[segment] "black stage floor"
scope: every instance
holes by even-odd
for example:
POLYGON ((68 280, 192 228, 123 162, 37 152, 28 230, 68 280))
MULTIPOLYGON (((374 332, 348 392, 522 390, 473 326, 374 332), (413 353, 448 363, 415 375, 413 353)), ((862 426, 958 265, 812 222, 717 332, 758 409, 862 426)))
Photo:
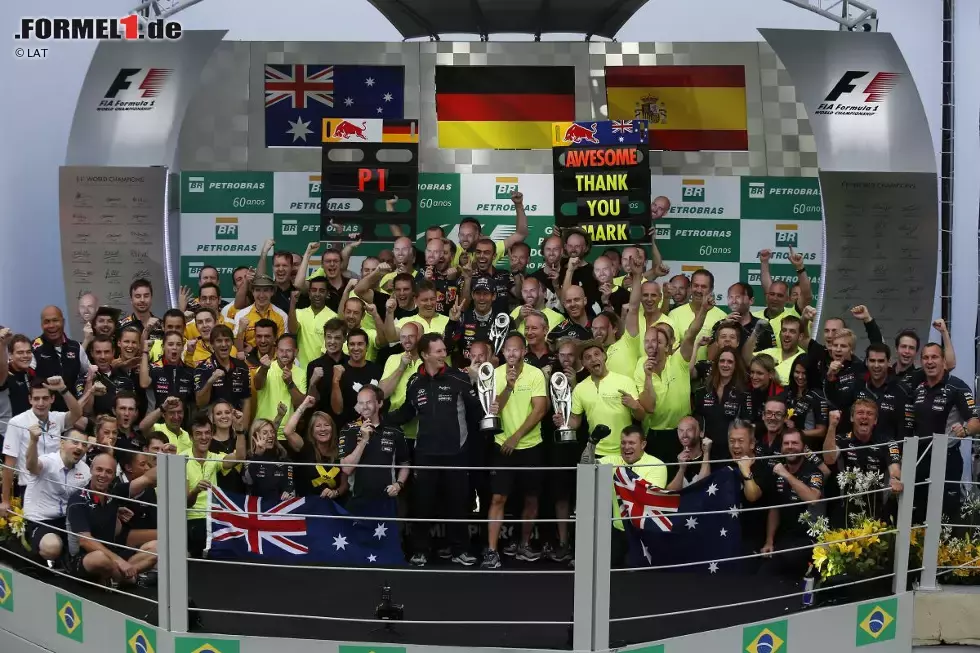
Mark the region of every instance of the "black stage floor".
MULTIPOLYGON (((373 619, 383 584, 391 585, 393 602, 405 605, 405 620, 432 621, 572 621, 573 581, 572 574, 442 573, 304 567, 279 569, 190 561, 188 574, 192 598, 197 607, 222 611, 218 613, 197 613, 201 623, 192 629, 204 632, 259 636, 440 645, 570 649, 570 627, 561 625, 451 625, 395 623, 393 633, 378 629, 378 623, 244 615, 236 611, 339 617, 343 619, 373 619)), ((799 582, 763 576, 729 576, 648 571, 612 574, 610 615, 662 614, 715 605, 735 604, 799 591, 799 582)), ((800 608, 799 597, 716 610, 611 624, 611 647, 666 638, 782 616, 800 608)), ((156 624, 156 605, 61 577, 3 552, 0 557, 20 571, 131 616, 156 624)), ((506 570, 560 570, 566 567, 549 562, 521 563, 506 559, 506 570)), ((436 563, 426 569, 458 569, 436 563)), ((142 595, 155 598, 155 590, 139 590, 142 595)))

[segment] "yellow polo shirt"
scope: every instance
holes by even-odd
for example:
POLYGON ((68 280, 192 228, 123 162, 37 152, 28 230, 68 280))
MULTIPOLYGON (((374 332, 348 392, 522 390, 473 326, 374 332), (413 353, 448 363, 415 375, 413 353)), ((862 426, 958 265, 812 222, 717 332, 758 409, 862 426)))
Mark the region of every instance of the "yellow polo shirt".
MULTIPOLYGON (((209 451, 206 456, 206 460, 189 459, 186 464, 187 488, 188 492, 197 486, 201 480, 206 480, 216 487, 218 473, 226 474, 227 472, 222 466, 227 454, 220 454, 209 451)), ((207 515, 209 492, 202 492, 197 495, 196 500, 192 507, 187 510, 187 520, 205 519, 207 515)), ((189 450, 187 456, 192 455, 189 450)))
MULTIPOLYGON (((695 320, 695 314, 689 303, 685 304, 671 310, 669 317, 674 330, 676 342, 681 342, 687 330, 695 320)), ((695 338, 695 343, 700 337, 711 335, 714 325, 728 317, 726 313, 715 305, 707 314, 702 328, 695 338)), ((698 360, 705 360, 707 356, 707 346, 698 349, 697 354, 698 360)))
POLYGON ((584 414, 590 426, 605 424, 610 428, 611 434, 598 443, 596 454, 602 456, 611 455, 619 451, 622 430, 633 423, 631 410, 622 404, 620 390, 624 391, 635 398, 640 395, 634 382, 631 378, 610 371, 597 385, 591 376, 577 384, 572 394, 572 414, 584 414))
POLYGON ((277 337, 283 335, 286 331, 286 326, 288 317, 286 313, 271 303, 264 312, 260 311, 252 304, 236 314, 236 328, 235 335, 238 335, 237 328, 238 322, 244 316, 248 316, 248 327, 244 339, 245 343, 250 347, 255 347, 255 336, 254 329, 257 322, 263 319, 271 319, 277 326, 277 337))
MULTIPOLYGON (((377 330, 366 328, 362 322, 360 328, 366 332, 368 336, 368 344, 365 356, 366 360, 375 361, 378 353, 377 342, 377 330)), ((342 349, 343 353, 349 355, 349 349, 345 340, 342 349)))
POLYGON ((160 433, 166 436, 170 444, 175 445, 177 449, 177 454, 189 456, 192 449, 192 441, 187 431, 180 429, 176 434, 167 427, 165 423, 157 423, 153 425, 153 431, 160 433))
POLYGON ((776 347, 757 352, 759 354, 765 354, 771 356, 776 365, 776 371, 779 383, 785 387, 791 379, 793 362, 798 356, 807 352, 801 347, 797 347, 796 351, 787 358, 783 359, 783 353, 781 347, 776 347))
MULTIPOLYGON (((673 327, 673 323, 668 315, 661 312, 660 316, 649 325, 647 324, 647 320, 645 314, 645 310, 641 308, 638 316, 639 330, 640 337, 644 336, 649 326, 654 326, 660 323, 667 323, 673 327)), ((675 334, 675 338, 681 339, 684 334, 675 334)))
POLYGON ((322 308, 319 313, 314 313, 312 306, 296 310, 298 350, 298 359, 300 364, 304 369, 308 363, 320 357, 324 351, 324 337, 323 328, 326 322, 337 317, 336 313, 328 307, 322 308))
POLYGON ((633 336, 624 331, 623 335, 615 342, 606 349, 606 366, 612 372, 631 378, 634 372, 636 361, 643 354, 642 344, 643 340, 640 335, 633 336))
MULTIPOLYGON (((546 307, 538 310, 546 317, 548 324, 548 334, 566 318, 556 311, 546 307)), ((516 323, 522 307, 519 306, 511 312, 510 316, 516 323)), ((525 325, 522 320, 516 330, 523 335, 525 332, 525 325)))
MULTIPOLYGON (((778 315, 770 319, 765 316, 766 308, 753 312, 752 315, 762 320, 768 321, 772 329, 774 340, 778 348, 779 341, 779 337, 781 330, 781 324, 784 318, 788 316, 800 317, 794 306, 790 305, 785 307, 783 311, 778 315)), ((775 360, 779 360, 777 357, 775 360)))
MULTIPOLYGON (((195 320, 190 320, 185 327, 184 336, 186 340, 201 338, 200 333, 195 320)), ((235 327, 234 321, 225 318, 220 314, 216 325, 223 325, 229 327, 234 333, 235 327)))
MULTIPOLYGON (((213 355, 213 350, 205 340, 198 338, 193 352, 188 356, 185 348, 184 360, 185 364, 194 367, 205 361, 210 359, 213 355)), ((229 354, 231 358, 236 358, 238 354, 237 348, 233 345, 229 354)))
MULTIPOLYGON (((255 418, 263 418, 274 422, 277 414, 279 402, 285 404, 287 408, 278 432, 278 439, 285 440, 284 426, 294 412, 291 395, 282 378, 282 370, 277 360, 274 359, 271 364, 267 373, 264 387, 258 391, 255 418)), ((292 380, 301 392, 306 393, 307 389, 306 370, 294 362, 292 370, 292 380)))
POLYGON ((433 333, 444 334, 449 322, 449 318, 445 315, 436 312, 431 321, 427 321, 419 315, 415 315, 399 319, 395 321, 396 329, 400 329, 405 323, 412 322, 416 322, 422 326, 424 334, 433 333))
MULTIPOLYGON (((691 414, 691 404, 690 397, 691 391, 689 361, 685 361, 679 350, 669 356, 661 373, 652 375, 652 383, 656 398, 656 405, 653 415, 647 415, 642 424, 646 430, 660 430, 675 429, 681 418, 691 414)), ((647 357, 636 362, 633 379, 640 391, 645 387, 646 373, 644 367, 647 357)))
MULTIPOLYGON (((639 460, 631 465, 627 464, 620 454, 611 455, 603 458, 598 462, 605 465, 624 466, 629 468, 653 487, 665 488, 668 482, 668 473, 667 468, 662 461, 651 455, 644 453, 639 460)), ((613 496, 613 515, 621 515, 614 487, 613 496)), ((624 527, 622 520, 614 520, 613 527, 623 531, 624 527)))
MULTIPOLYGON (((504 241, 495 241, 495 251, 491 265, 495 265, 506 253, 506 247, 504 241)), ((463 251, 460 247, 457 247, 453 258, 452 265, 457 267, 459 264, 460 257, 463 251)))
MULTIPOLYGON (((503 433, 495 435, 496 444, 501 445, 516 432, 532 413, 531 399, 535 397, 546 397, 544 375, 537 367, 524 363, 510 396, 500 415, 503 433)), ((515 449, 527 449, 542 443, 540 421, 518 441, 515 449)), ((507 365, 501 365, 495 369, 495 391, 497 396, 503 393, 507 382, 507 365)))
MULTIPOLYGON (((394 410, 400 407, 405 403, 407 384, 418 365, 414 364, 404 370, 399 380, 392 393, 388 399, 390 403, 390 409, 394 410)), ((401 361, 401 355, 391 355, 387 360, 382 375, 382 380, 386 379, 396 373, 401 361)), ((406 438, 411 439, 415 439, 418 431, 418 421, 417 417, 401 427, 406 438)))

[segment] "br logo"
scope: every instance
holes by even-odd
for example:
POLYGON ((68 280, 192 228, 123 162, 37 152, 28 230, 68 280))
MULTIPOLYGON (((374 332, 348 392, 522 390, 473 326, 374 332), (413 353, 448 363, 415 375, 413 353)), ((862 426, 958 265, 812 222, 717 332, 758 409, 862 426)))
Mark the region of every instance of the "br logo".
POLYGON ((775 242, 775 247, 798 247, 798 225, 794 224, 777 224, 775 230, 776 237, 775 242))
POLYGON ((215 217, 215 240, 234 240, 238 238, 238 228, 239 226, 237 217, 215 217))

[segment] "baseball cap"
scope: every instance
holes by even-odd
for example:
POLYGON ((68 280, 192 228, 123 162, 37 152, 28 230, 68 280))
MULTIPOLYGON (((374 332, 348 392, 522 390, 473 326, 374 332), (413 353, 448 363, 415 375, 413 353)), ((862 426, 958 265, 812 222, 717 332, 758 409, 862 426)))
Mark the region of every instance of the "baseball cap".
POLYGON ((472 283, 471 292, 485 291, 486 292, 495 293, 495 289, 489 276, 485 275, 474 276, 472 283))
POLYGON ((273 279, 269 276, 264 274, 257 274, 254 278, 252 282, 252 288, 263 287, 275 287, 275 283, 273 279))

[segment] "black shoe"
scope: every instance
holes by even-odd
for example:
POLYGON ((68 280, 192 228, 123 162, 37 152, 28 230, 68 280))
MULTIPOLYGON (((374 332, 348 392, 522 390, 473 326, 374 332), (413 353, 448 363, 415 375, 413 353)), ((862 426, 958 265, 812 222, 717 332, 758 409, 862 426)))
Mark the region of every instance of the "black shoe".
POLYGON ((480 565, 482 569, 499 569, 502 565, 499 554, 494 550, 488 548, 485 550, 482 563, 480 565))

